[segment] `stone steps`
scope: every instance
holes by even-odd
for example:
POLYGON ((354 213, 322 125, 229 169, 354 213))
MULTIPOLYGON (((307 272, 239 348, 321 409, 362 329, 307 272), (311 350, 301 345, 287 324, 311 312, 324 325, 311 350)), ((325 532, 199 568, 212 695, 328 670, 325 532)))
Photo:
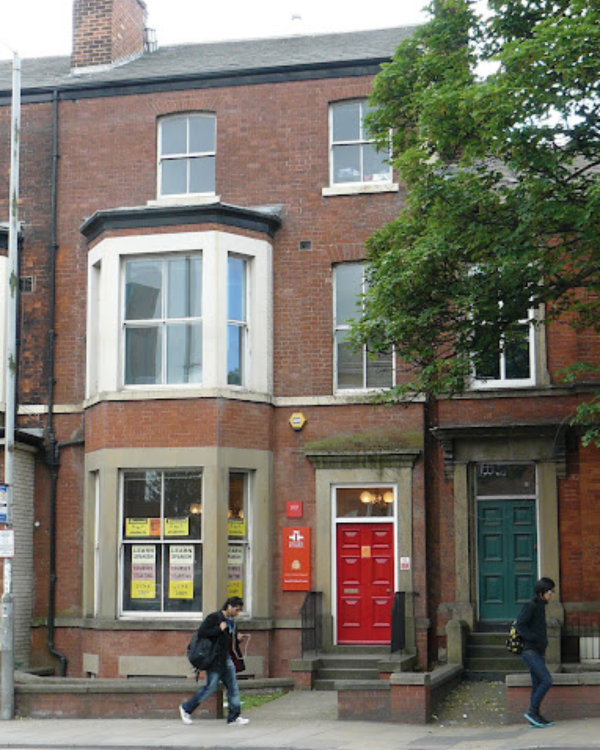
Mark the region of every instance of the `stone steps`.
POLYGON ((507 651, 505 644, 508 632, 472 632, 467 635, 465 658, 465 678, 470 679, 504 679, 507 674, 528 671, 520 657, 507 651))

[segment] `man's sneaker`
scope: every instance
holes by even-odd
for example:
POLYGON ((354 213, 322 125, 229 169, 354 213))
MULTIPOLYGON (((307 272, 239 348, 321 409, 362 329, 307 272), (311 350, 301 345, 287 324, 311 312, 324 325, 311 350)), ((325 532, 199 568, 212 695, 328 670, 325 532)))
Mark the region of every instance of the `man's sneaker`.
POLYGON ((250 723, 250 720, 241 716, 239 716, 234 720, 230 722, 229 721, 229 725, 246 725, 250 723))
POLYGON ((538 717, 546 727, 549 727, 554 725, 553 721, 546 718, 539 713, 538 712, 538 717))
POLYGON ((180 715, 182 720, 184 724, 188 725, 192 724, 192 718, 190 714, 184 709, 183 705, 180 705, 179 708, 180 715))
POLYGON ((537 713, 530 711, 526 713, 525 712, 524 716, 530 723, 533 726, 541 728, 545 728, 552 725, 550 723, 546 723, 544 719, 537 713))

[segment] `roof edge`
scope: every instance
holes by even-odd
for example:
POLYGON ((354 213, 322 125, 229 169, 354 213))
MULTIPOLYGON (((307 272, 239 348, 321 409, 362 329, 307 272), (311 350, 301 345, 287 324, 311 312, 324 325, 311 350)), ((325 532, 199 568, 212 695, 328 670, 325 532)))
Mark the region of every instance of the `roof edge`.
POLYGON ((97 211, 83 222, 79 230, 89 242, 95 239, 106 231, 113 230, 151 228, 189 224, 214 223, 267 234, 272 238, 282 222, 280 206, 271 206, 247 208, 219 202, 205 205, 181 205, 129 207, 97 211))

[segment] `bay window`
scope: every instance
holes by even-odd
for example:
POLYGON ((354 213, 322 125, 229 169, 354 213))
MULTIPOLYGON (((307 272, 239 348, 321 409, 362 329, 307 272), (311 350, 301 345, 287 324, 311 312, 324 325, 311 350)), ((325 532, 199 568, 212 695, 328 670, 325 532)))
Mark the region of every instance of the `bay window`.
POLYGON ((176 255, 171 258, 156 258, 128 259, 125 264, 125 303, 124 320, 125 374, 124 381, 126 385, 152 385, 170 383, 199 383, 202 379, 202 256, 182 256, 176 255))
POLYGON ((250 594, 248 587, 250 563, 249 556, 250 523, 248 491, 249 474, 231 471, 229 475, 228 530, 228 579, 227 590, 228 596, 239 596, 245 599, 246 610, 250 609, 250 594))
POLYGON ((162 398, 167 391, 174 396, 188 397, 196 391, 214 389, 245 390, 257 393, 270 393, 272 388, 272 248, 268 242, 214 231, 107 238, 98 243, 89 253, 87 352, 87 397, 104 399, 119 391, 123 398, 139 399, 142 391, 147 398, 162 398))
POLYGON ((247 306, 247 260, 243 258, 229 255, 228 259, 227 310, 228 321, 227 340, 227 384, 232 385, 245 385, 245 378, 248 329, 247 306))
POLYGON ((199 471, 185 471, 136 470, 123 472, 122 477, 121 570, 121 612, 178 613, 200 612, 202 608, 202 476, 199 471))

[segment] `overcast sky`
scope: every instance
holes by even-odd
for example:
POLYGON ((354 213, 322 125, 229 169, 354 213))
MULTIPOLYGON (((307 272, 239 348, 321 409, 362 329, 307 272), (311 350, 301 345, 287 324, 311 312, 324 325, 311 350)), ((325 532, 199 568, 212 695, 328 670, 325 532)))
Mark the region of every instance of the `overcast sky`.
MULTIPOLYGON (((426 19, 421 9, 427 0, 357 0, 346 2, 339 0, 222 0, 215 2, 204 0, 146 0, 149 13, 148 25, 156 30, 159 46, 211 40, 235 39, 310 33, 320 33, 392 27, 421 23, 426 19)), ((40 57, 54 55, 69 55, 71 50, 72 10, 73 0, 0 0, 0 41, 17 51, 21 57, 40 57)), ((0 59, 10 58, 13 54, 0 43, 0 59)))

